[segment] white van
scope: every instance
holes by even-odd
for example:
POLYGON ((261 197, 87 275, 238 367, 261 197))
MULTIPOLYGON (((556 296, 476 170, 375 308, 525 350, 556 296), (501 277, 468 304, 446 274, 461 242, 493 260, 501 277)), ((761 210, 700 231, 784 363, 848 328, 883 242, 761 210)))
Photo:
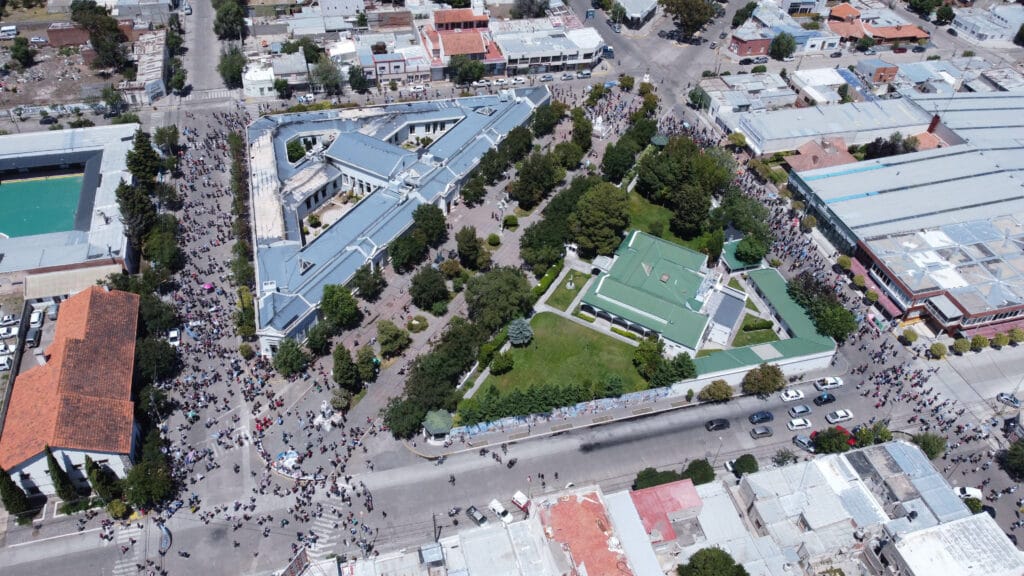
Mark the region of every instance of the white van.
POLYGON ((0 356, 0 372, 11 371, 13 364, 11 356, 5 356, 0 356))
POLYGON ((530 505, 530 500, 524 493, 520 491, 516 491, 513 495, 511 500, 514 506, 515 506, 525 513, 528 513, 530 505))
POLYGON ((17 35, 17 27, 13 25, 0 27, 0 40, 7 40, 14 39, 17 35))
POLYGON ((506 524, 513 522, 513 517, 508 511, 497 499, 493 499, 488 505, 489 510, 499 517, 506 524))
POLYGON ((981 490, 973 487, 966 486, 954 487, 957 494, 961 499, 974 498, 978 500, 984 501, 984 496, 981 490))

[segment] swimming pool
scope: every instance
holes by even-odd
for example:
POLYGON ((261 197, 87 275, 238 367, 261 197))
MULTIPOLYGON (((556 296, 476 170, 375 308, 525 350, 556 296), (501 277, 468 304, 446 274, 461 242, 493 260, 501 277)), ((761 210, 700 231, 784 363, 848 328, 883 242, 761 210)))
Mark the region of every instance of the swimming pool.
POLYGON ((79 204, 83 179, 83 174, 23 179, 0 182, 0 233, 9 237, 18 237, 73 230, 76 212, 79 204))

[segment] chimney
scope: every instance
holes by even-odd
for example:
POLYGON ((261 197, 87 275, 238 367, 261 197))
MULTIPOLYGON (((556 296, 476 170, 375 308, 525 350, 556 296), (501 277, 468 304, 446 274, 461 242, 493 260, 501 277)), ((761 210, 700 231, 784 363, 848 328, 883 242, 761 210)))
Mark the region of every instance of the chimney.
POLYGON ((934 114, 932 119, 930 123, 926 132, 929 133, 933 133, 937 127, 940 121, 940 117, 938 114, 934 114))

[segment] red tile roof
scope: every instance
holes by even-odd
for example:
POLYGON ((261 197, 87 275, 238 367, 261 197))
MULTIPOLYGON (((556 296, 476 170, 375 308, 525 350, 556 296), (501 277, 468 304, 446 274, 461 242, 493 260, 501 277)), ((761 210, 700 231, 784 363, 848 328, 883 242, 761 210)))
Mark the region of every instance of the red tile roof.
POLYGON ((831 8, 829 15, 832 18, 843 20, 850 18, 859 18, 861 12, 848 3, 841 3, 831 8))
POLYGON ((861 38, 866 35, 862 21, 858 19, 851 22, 832 20, 828 21, 827 25, 830 30, 837 35, 843 38, 861 38))
POLYGON ((819 168, 830 167, 858 162, 856 158, 848 152, 848 148, 843 139, 839 137, 823 141, 813 140, 806 143, 797 149, 799 153, 785 157, 785 161, 794 171, 799 172, 819 168))
POLYGON ((0 467, 9 470, 42 452, 45 445, 60 448, 127 454, 131 448, 134 404, 130 399, 139 304, 139 296, 128 292, 109 291, 95 285, 61 303, 53 342, 48 349, 49 361, 46 365, 33 368, 19 375, 14 382, 8 410, 0 442, 0 467))
POLYGON ((445 55, 449 56, 460 55, 483 54, 486 52, 485 42, 480 31, 472 30, 465 30, 463 31, 439 31, 441 44, 445 55))
POLYGON ((676 539, 676 534, 668 515, 701 507, 702 501, 691 480, 686 479, 670 483, 630 492, 630 496, 638 512, 646 532, 649 536, 652 543, 672 541, 676 539))
POLYGON ((610 549, 609 541, 614 535, 613 527, 605 512, 604 506, 598 493, 593 491, 577 494, 571 494, 560 497, 554 505, 541 512, 541 521, 547 528, 548 537, 560 543, 570 554, 577 567, 583 567, 579 572, 591 576, 633 576, 625 556, 621 549, 616 550, 610 549))
POLYGON ((470 8, 462 9, 438 10, 433 13, 435 24, 443 24, 467 22, 485 21, 489 20, 488 16, 483 14, 478 15, 470 8))
POLYGON ((864 27, 874 38, 884 40, 928 39, 930 36, 928 32, 915 25, 907 25, 876 27, 865 23, 864 27))

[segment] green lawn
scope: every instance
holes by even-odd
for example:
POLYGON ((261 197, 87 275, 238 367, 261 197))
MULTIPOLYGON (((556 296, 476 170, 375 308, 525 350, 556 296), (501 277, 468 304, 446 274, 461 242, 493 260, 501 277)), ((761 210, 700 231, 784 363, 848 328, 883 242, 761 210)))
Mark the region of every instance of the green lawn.
POLYGON ((668 208, 654 204, 638 193, 633 192, 629 194, 629 204, 630 226, 632 227, 695 250, 700 251, 703 243, 700 237, 687 241, 680 238, 671 231, 670 224, 672 213, 668 208))
POLYGON ((607 374, 618 374, 623 380, 628 391, 646 389, 646 383, 638 374, 632 363, 633 346, 614 339, 595 330, 577 324, 552 313, 539 313, 530 321, 534 331, 534 340, 525 348, 512 348, 511 353, 514 359, 514 368, 508 373, 498 376, 490 375, 484 385, 493 384, 502 392, 515 388, 525 388, 533 384, 551 384, 560 385, 572 382, 601 381, 607 374))
POLYGON ((761 319, 751 314, 747 314, 744 318, 741 329, 738 334, 734 337, 733 344, 734 347, 741 347, 780 340, 772 329, 748 330, 744 329, 761 320, 761 319))
POLYGON ((745 293, 744 289, 737 279, 738 278, 732 277, 727 284, 729 287, 745 293))
POLYGON ((753 301, 752 299, 748 298, 745 302, 745 308, 749 310, 751 310, 755 312, 760 312, 759 308, 757 306, 753 301))
POLYGON ((566 311, 588 278, 588 275, 581 273, 572 269, 554 290, 547 300, 547 304, 560 310, 566 311), (571 290, 565 287, 570 277, 574 280, 575 287, 571 290))
POLYGON ((696 354, 696 358, 704 357, 721 351, 721 349, 713 348, 703 348, 705 349, 698 350, 696 354))

